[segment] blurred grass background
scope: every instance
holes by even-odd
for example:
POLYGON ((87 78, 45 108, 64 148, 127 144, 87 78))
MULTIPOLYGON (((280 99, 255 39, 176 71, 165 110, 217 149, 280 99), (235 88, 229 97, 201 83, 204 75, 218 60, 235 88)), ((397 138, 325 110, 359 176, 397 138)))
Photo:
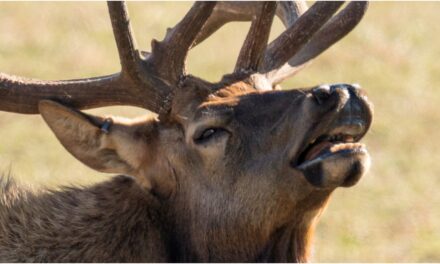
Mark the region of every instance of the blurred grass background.
MULTIPOLYGON (((372 171, 354 188, 337 190, 317 229, 314 260, 322 262, 343 261, 368 262, 372 261, 397 262, 440 261, 440 141, 437 137, 440 126, 440 64, 437 59, 440 54, 440 2, 373 2, 363 21, 350 35, 319 57, 313 64, 283 85, 289 88, 336 82, 359 83, 365 88, 375 106, 375 117, 373 125, 365 140, 373 159, 372 171)), ((0 71, 8 73, 43 79, 63 79, 87 77, 112 73, 119 70, 118 59, 105 3, 101 2, 40 2, 2 3, 0 5, 0 71)), ((29 116, 0 112, 0 171, 11 171, 18 181, 35 185, 55 187, 61 184, 90 184, 110 177, 86 168, 63 149, 39 116, 29 116)), ((213 81, 218 80, 221 75, 232 70, 241 45, 250 23, 230 23, 190 53, 188 66, 191 73, 213 81)), ((151 38, 162 39, 166 28, 175 24, 188 10, 191 3, 130 2, 129 9, 139 46, 148 51, 151 38)), ((109 113, 131 117, 145 114, 143 110, 130 107, 110 107, 89 111, 95 113, 109 113)), ((281 32, 283 26, 276 20, 272 38, 281 32)))

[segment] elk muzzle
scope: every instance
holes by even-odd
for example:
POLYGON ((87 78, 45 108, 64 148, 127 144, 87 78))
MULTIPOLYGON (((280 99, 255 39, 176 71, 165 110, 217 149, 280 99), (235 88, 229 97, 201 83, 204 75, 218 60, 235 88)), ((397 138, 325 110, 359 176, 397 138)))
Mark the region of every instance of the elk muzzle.
POLYGON ((331 97, 333 93, 341 93, 342 103, 338 108, 334 110, 334 118, 327 127, 320 128, 314 133, 314 138, 308 139, 305 143, 305 148, 296 167, 313 186, 321 188, 335 188, 340 186, 347 187, 354 185, 366 172, 370 165, 370 157, 364 145, 358 142, 367 133, 372 121, 372 107, 362 90, 357 85, 338 84, 329 86, 328 85, 317 87, 311 91, 318 104, 323 104, 327 98, 331 97))

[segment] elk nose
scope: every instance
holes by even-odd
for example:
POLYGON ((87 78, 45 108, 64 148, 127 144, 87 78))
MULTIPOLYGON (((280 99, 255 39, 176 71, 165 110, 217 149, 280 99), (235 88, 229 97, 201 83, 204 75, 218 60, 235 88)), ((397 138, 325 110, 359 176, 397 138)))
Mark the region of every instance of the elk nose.
POLYGON ((312 89, 312 93, 318 104, 322 104, 324 101, 330 97, 332 90, 330 86, 326 84, 322 85, 321 85, 312 89))
POLYGON ((358 94, 358 90, 360 90, 360 86, 357 84, 333 84, 331 85, 325 84, 319 86, 312 89, 312 93, 318 104, 321 104, 325 102, 325 100, 329 98, 331 94, 332 94, 338 90, 340 90, 344 91, 348 95, 358 94))
POLYGON ((357 134, 359 139, 365 133, 369 126, 371 122, 372 118, 372 114, 371 110, 370 105, 364 93, 357 84, 352 85, 346 84, 335 84, 329 88, 334 92, 338 91, 344 93, 348 96, 347 100, 339 111, 338 117, 334 122, 339 126, 344 126, 346 131, 350 131, 351 134, 357 134))

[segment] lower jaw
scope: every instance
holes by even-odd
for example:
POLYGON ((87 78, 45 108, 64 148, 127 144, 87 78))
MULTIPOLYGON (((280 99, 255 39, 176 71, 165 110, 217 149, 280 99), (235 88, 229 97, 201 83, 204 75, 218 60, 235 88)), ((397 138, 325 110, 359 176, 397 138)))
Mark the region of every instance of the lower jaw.
POLYGON ((326 146, 315 153, 307 154, 306 155, 305 161, 301 162, 300 164, 296 166, 299 169, 303 169, 308 167, 316 163, 325 161, 327 159, 332 158, 336 158, 339 156, 344 157, 352 155, 362 154, 366 154, 368 153, 364 144, 360 143, 326 143, 326 146))
POLYGON ((334 189, 338 187, 349 187, 357 183, 369 168, 370 164, 370 157, 365 147, 361 144, 357 144, 356 146, 341 148, 334 152, 324 152, 310 160, 305 161, 296 167, 310 184, 321 189, 334 189))

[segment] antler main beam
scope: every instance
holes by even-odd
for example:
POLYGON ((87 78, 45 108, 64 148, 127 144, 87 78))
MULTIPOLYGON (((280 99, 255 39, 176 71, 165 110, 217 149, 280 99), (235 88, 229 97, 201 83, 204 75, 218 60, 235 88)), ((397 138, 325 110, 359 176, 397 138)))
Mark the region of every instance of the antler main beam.
POLYGON ((77 108, 82 109, 86 109, 112 105, 121 105, 131 101, 136 106, 137 103, 132 96, 123 90, 116 88, 122 85, 119 74, 96 78, 75 80, 63 81, 46 81, 27 79, 21 77, 0 73, 0 110, 5 111, 26 114, 38 114, 38 102, 44 99, 50 99, 60 101, 77 108))

